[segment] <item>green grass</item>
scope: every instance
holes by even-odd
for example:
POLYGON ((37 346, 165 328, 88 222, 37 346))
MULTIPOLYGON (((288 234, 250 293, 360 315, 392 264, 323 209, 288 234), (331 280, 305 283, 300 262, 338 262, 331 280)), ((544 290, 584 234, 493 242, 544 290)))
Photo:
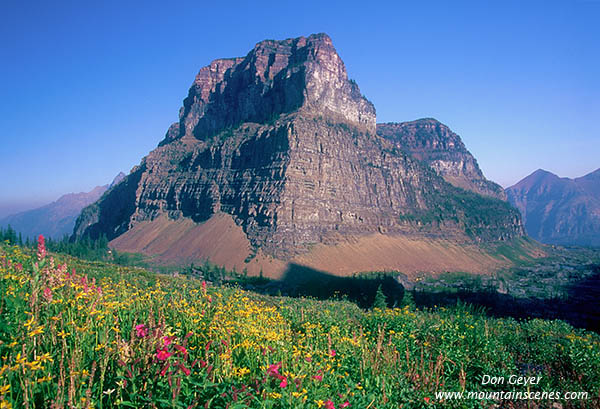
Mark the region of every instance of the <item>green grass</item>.
MULTIPOLYGON (((31 250, 1 244, 0 249, 0 407, 56 407, 265 408, 430 408, 434 407, 487 408, 495 402, 478 400, 444 401, 435 398, 436 392, 523 389, 481 386, 483 375, 506 376, 539 370, 543 379, 531 389, 543 391, 588 391, 590 400, 569 402, 576 407, 599 407, 600 381, 600 336, 559 321, 495 319, 468 305, 420 310, 407 305, 403 308, 364 310, 347 301, 329 301, 261 295, 230 287, 204 287, 201 281, 187 277, 168 277, 137 268, 82 260, 62 255, 37 255, 31 250)), ((515 401, 513 407, 528 407, 526 401, 515 401)))

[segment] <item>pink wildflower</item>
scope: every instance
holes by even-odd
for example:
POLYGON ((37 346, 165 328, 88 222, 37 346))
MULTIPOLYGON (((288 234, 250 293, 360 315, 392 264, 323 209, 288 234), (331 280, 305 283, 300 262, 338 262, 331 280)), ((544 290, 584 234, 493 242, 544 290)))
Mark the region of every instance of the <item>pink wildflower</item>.
POLYGON ((334 403, 330 400, 329 400, 324 403, 324 408, 327 409, 335 409, 334 403))
POLYGON ((345 408, 351 406, 348 400, 345 401, 345 402, 340 405, 340 408, 345 408))
POLYGON ((183 364, 179 363, 178 362, 178 367, 183 371, 186 376, 189 376, 191 373, 190 369, 186 368, 183 364))
POLYGON ((165 347, 170 345, 172 343, 173 337, 171 337, 165 336, 163 339, 164 345, 165 347))
POLYGON ((164 361, 168 359, 172 354, 168 352, 166 348, 162 348, 164 349, 158 349, 156 355, 159 360, 164 361))
POLYGON ((318 381, 322 381, 323 378, 322 375, 314 375, 313 378, 314 379, 318 381))
POLYGON ((48 287, 47 287, 43 290, 43 294, 47 301, 51 301, 52 299, 52 292, 50 288, 48 287))
POLYGON ((145 324, 139 324, 135 326, 136 335, 140 338, 142 338, 147 336, 149 332, 147 326, 146 328, 145 324))
POLYGON ((43 235, 39 235, 38 240, 38 250, 37 254, 38 258, 39 261, 43 260, 47 254, 45 244, 45 240, 43 235))
POLYGON ((168 361, 167 363, 163 368, 160 373, 161 376, 164 376, 165 375, 167 371, 170 366, 170 364, 168 361))
POLYGON ((333 357, 337 356, 336 355, 336 352, 333 348, 330 352, 330 356, 333 357))
POLYGON ((267 375, 277 377, 280 377, 279 370, 281 367, 281 362, 278 363, 270 365, 267 370, 267 375))
POLYGON ((285 377, 284 376, 280 383, 280 388, 285 388, 287 385, 287 378, 285 377))
POLYGON ((184 347, 180 345, 174 344, 174 347, 175 349, 186 357, 187 357, 187 349, 184 347))

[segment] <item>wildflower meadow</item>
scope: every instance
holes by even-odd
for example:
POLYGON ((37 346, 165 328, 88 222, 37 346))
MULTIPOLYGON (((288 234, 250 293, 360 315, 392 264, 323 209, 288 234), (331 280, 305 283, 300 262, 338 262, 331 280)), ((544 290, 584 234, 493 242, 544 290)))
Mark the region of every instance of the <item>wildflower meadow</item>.
MULTIPOLYGON (((487 317, 485 313, 467 305, 419 310, 407 303, 401 308, 364 310, 350 302, 267 296, 244 291, 233 286, 209 286, 202 280, 156 274, 142 269, 81 260, 60 254, 48 254, 41 236, 36 251, 3 243, 0 250, 0 408, 327 408, 492 408, 499 402, 488 399, 451 399, 438 397, 442 391, 503 390, 506 386, 482 386, 483 376, 540 375, 539 384, 527 386, 535 391, 586 391, 586 400, 556 401, 563 407, 600 407, 600 335, 575 328, 561 321, 500 319, 487 317)), ((551 407, 552 402, 513 401, 509 407, 551 407)))

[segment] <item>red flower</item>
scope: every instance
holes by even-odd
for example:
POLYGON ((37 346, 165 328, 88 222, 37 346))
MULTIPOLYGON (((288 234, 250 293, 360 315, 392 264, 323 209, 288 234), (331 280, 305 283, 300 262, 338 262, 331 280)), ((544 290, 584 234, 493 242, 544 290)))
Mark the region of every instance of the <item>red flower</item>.
POLYGON ((174 337, 170 337, 167 336, 163 337, 164 347, 165 345, 165 347, 170 345, 174 337))
POLYGON ((426 403, 430 403, 430 398, 429 397, 425 397, 424 399, 426 403))
POLYGON ((330 356, 333 357, 337 356, 336 355, 336 352, 333 348, 330 352, 330 356))
POLYGON ((43 291, 43 294, 47 301, 51 301, 52 299, 52 292, 50 288, 46 287, 43 291))
POLYGON ((279 370, 281 367, 281 362, 278 363, 270 365, 267 370, 267 375, 280 378, 278 377, 281 375, 279 374, 279 370))
POLYGON ((162 348, 164 349, 158 349, 156 355, 159 360, 164 361, 168 359, 172 354, 166 350, 168 349, 166 348, 162 348))
POLYGON ((187 349, 184 347, 180 345, 176 344, 174 344, 174 347, 175 349, 186 357, 187 357, 187 349))
POLYGON ((164 367, 160 373, 161 376, 163 376, 167 373, 166 372, 170 366, 170 364, 168 361, 167 363, 164 367))
POLYGON ((191 372, 191 371, 182 364, 180 363, 178 363, 178 367, 183 371, 186 376, 189 376, 191 372))
POLYGON ((329 400, 324 403, 324 408, 327 409, 335 409, 334 403, 330 400, 329 400))
POLYGON ((37 251, 38 260, 43 260, 47 254, 45 244, 45 240, 43 235, 39 235, 38 240, 38 253, 37 251))
POLYGON ((351 406, 348 400, 345 401, 345 402, 340 405, 340 408, 345 408, 351 406))
POLYGON ((287 385, 287 378, 283 377, 283 378, 280 383, 280 388, 285 388, 287 385))
POLYGON ((149 332, 147 326, 146 328, 145 324, 139 324, 135 326, 136 335, 140 338, 142 338, 147 336, 149 332))
POLYGON ((318 381, 322 381, 323 378, 322 375, 314 375, 313 378, 314 379, 318 381))

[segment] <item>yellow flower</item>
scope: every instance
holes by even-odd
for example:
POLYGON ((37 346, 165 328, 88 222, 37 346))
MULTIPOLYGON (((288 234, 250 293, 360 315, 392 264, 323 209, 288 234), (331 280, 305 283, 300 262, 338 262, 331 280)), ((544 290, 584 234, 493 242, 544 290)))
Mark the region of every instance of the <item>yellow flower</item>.
POLYGON ((33 325, 35 320, 33 316, 24 324, 24 328, 25 327, 28 329, 33 325))
POLYGON ((70 335, 70 333, 63 331, 61 331, 57 333, 58 336, 64 339, 65 338, 69 335, 70 335))
POLYGON ((29 337, 33 337, 37 335, 42 334, 44 332, 43 329, 43 325, 39 326, 37 326, 39 327, 29 333, 29 337))
POLYGON ((7 394, 10 390, 10 384, 8 384, 1 387, 0 388, 0 395, 2 395, 7 394))
POLYGON ((42 355, 37 359, 41 362, 43 362, 48 361, 53 362, 53 360, 50 354, 51 353, 46 353, 42 355))
POLYGON ((3 400, 1 400, 0 403, 0 409, 12 409, 12 404, 10 402, 3 400))
POLYGON ((16 363, 18 364, 22 364, 26 363, 26 359, 25 357, 21 357, 21 353, 19 352, 17 355, 16 359, 16 363))
POLYGON ((316 405, 317 403, 318 408, 320 408, 324 405, 324 401, 322 400, 315 400, 316 405))

